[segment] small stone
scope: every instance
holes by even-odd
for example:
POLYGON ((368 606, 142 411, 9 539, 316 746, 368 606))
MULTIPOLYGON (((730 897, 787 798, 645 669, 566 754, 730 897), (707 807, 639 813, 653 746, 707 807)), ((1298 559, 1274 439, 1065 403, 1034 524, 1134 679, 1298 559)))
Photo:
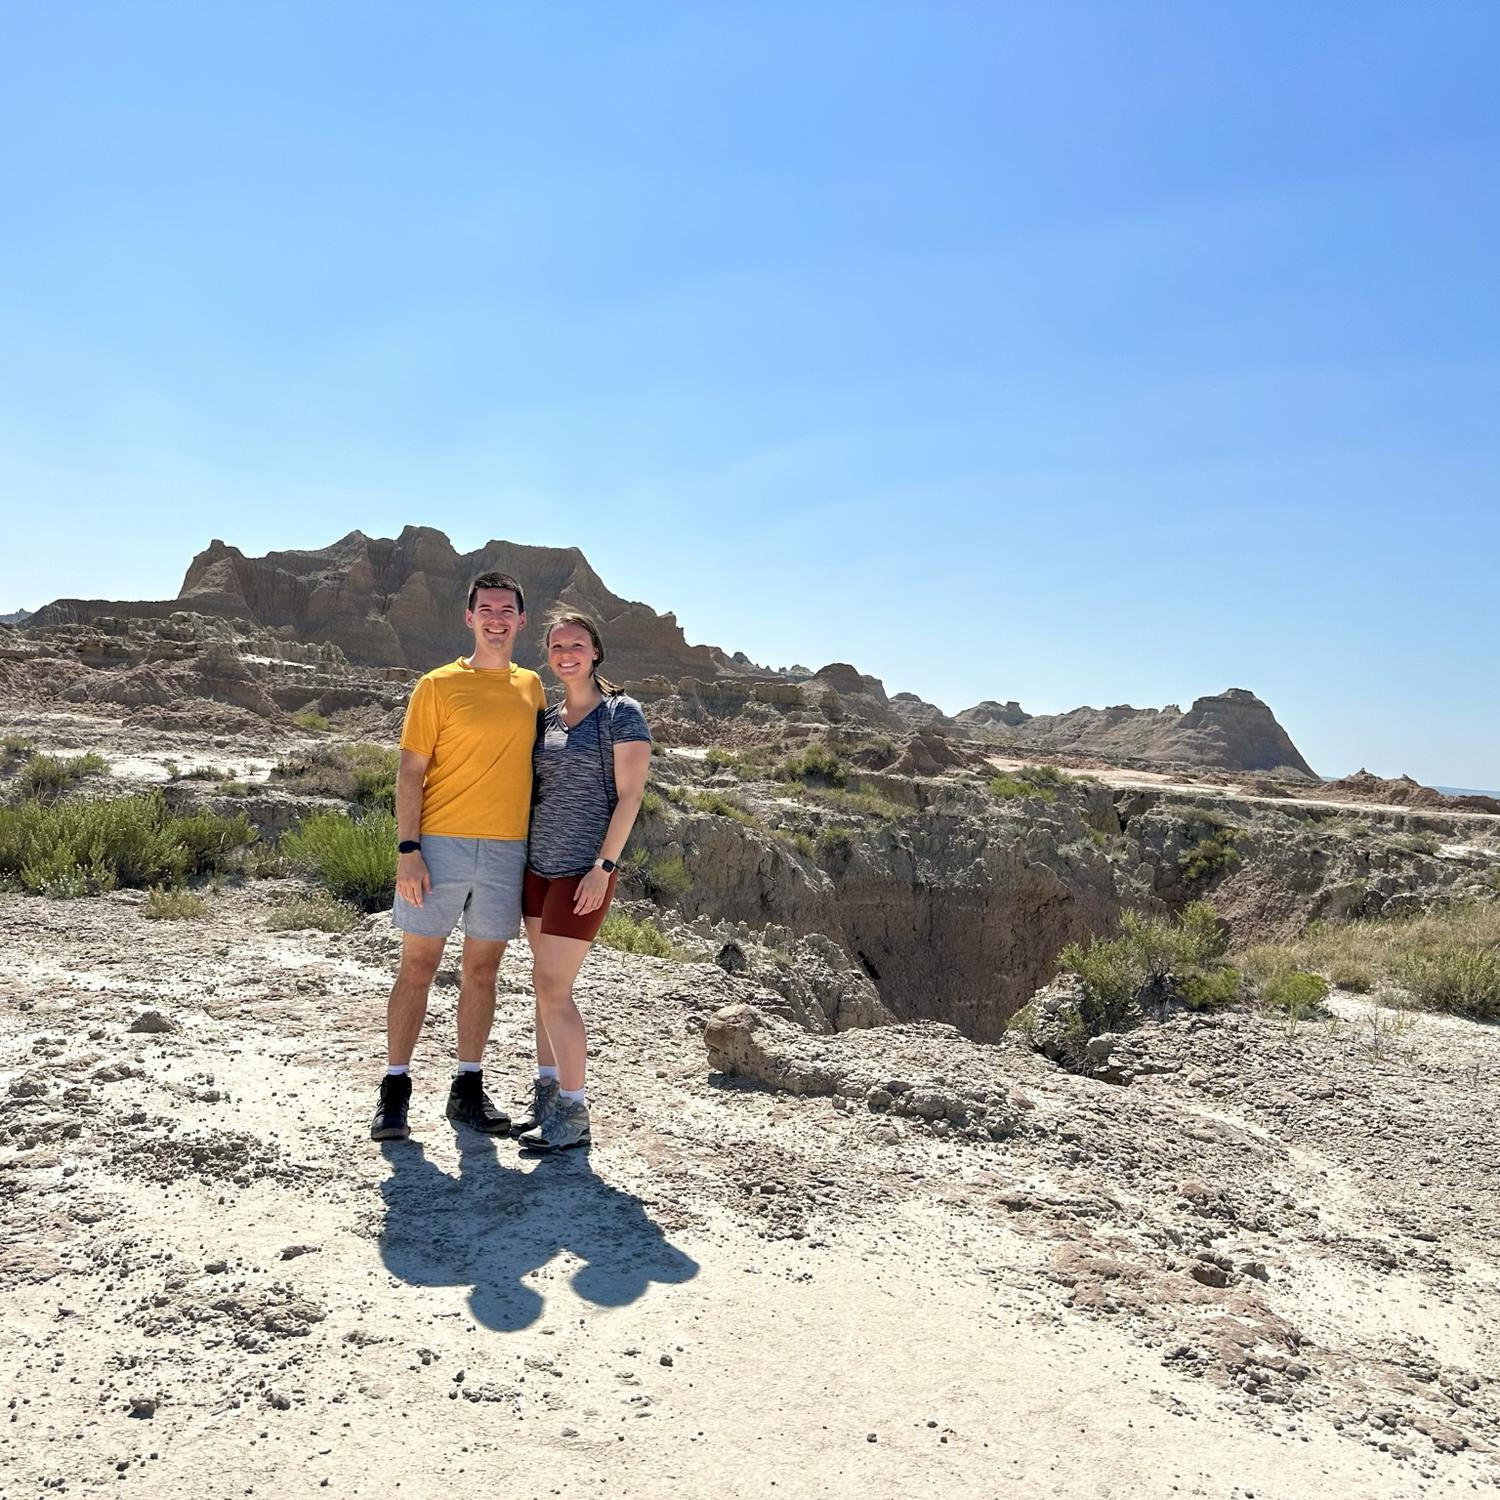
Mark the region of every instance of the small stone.
POLYGON ((284 1261, 290 1260, 309 1253, 315 1253, 319 1250, 318 1246, 302 1244, 293 1244, 283 1248, 280 1253, 280 1258, 284 1261))
POLYGON ((674 1363, 673 1356, 669 1353, 663 1353, 660 1357, 659 1363, 663 1366, 668 1367, 672 1367, 674 1363))
POLYGON ((871 1443, 875 1443, 878 1441, 878 1437, 876 1433, 872 1432, 867 1435, 867 1442, 871 1443))
POLYGON ((151 1396, 137 1395, 129 1398, 129 1414, 132 1418, 145 1419, 154 1417, 159 1405, 158 1398, 151 1396))

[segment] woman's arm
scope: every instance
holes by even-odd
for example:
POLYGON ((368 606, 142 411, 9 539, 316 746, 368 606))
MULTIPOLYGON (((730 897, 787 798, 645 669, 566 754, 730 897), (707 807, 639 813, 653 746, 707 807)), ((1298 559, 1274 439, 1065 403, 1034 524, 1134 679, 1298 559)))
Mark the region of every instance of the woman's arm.
MULTIPOLYGON (((614 744, 614 772, 618 799, 598 855, 612 862, 617 862, 627 842, 640 808, 651 761, 651 742, 642 740, 614 744)), ((574 914, 582 915, 595 910, 603 903, 608 887, 608 875, 596 865, 578 884, 574 914)))

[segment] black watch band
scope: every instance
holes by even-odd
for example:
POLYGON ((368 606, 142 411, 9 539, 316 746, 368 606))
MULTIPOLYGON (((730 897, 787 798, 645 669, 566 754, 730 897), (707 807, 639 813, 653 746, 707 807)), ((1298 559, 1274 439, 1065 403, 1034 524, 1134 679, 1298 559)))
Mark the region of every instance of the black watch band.
POLYGON ((397 852, 402 855, 420 851, 421 845, 419 840, 400 840, 397 846, 397 852))

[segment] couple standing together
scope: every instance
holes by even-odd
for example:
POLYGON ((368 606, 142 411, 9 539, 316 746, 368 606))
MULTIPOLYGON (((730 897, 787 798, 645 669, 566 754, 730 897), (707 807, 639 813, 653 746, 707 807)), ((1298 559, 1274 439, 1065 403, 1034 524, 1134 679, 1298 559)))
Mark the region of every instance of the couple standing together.
POLYGON ((527 620, 521 586, 507 574, 483 573, 469 587, 465 620, 473 635, 474 652, 424 675, 415 686, 403 725, 396 793, 398 856, 393 922, 403 933, 402 961, 387 1009, 388 1066, 370 1133, 374 1140, 407 1138, 412 1056, 446 940, 461 920, 464 928, 461 987, 457 1011, 458 1068, 446 1103, 448 1119, 490 1134, 516 1133, 525 1147, 549 1151, 588 1144, 590 1136, 585 1077, 587 1032, 571 992, 614 893, 617 865, 640 807, 651 756, 649 729, 639 706, 597 674, 605 652, 597 626, 583 614, 560 612, 550 617, 545 634, 546 664, 565 690, 562 701, 549 710, 539 675, 512 663, 514 645, 527 620), (537 1069, 530 1114, 513 1125, 484 1092, 482 1064, 493 1021, 497 973, 507 942, 518 936, 523 916, 533 957, 537 1069))

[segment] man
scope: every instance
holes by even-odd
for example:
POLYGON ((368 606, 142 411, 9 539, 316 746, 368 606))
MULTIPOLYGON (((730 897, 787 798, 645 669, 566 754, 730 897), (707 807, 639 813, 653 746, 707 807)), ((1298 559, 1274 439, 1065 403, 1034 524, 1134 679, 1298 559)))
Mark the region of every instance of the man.
POLYGON ((482 1060, 494 1017, 496 975, 508 941, 519 934, 536 724, 546 702, 539 676, 512 663, 513 645, 526 623, 522 589, 508 574, 484 573, 470 587, 464 620, 473 633, 473 653, 426 674, 414 688, 403 727, 396 795, 398 854, 394 923, 404 932, 401 965, 388 1005, 388 1064, 371 1130, 372 1140, 403 1139, 409 1135, 410 1063, 446 940, 462 917, 464 932, 461 988, 457 1011, 458 1065, 447 1103, 448 1119, 494 1135, 508 1132, 510 1122, 483 1091, 482 1060))

